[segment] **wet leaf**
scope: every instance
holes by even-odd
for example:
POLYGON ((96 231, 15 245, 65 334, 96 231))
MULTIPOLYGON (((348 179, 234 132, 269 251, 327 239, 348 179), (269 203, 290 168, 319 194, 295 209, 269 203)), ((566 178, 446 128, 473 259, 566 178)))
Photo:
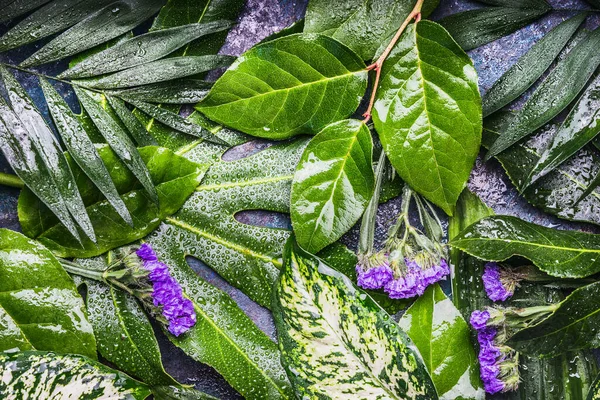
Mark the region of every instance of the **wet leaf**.
POLYGON ((459 312, 437 284, 428 288, 426 292, 413 303, 403 315, 399 322, 400 329, 404 330, 419 350, 426 366, 431 375, 440 399, 485 399, 485 394, 479 376, 479 370, 477 358, 471 340, 469 327, 459 312))
POLYGON ((96 344, 92 327, 88 321, 84 303, 78 293, 72 280, 52 254, 40 244, 27 238, 21 234, 7 229, 0 229, 0 307, 0 352, 11 350, 42 350, 81 354, 96 359, 96 344))
POLYGON ((133 218, 134 227, 127 225, 107 202, 95 186, 68 156, 68 160, 76 176, 77 187, 82 194, 85 205, 98 236, 98 240, 96 244, 86 240, 81 245, 68 235, 64 226, 29 190, 25 189, 21 194, 18 207, 19 217, 23 231, 29 236, 38 240, 61 257, 92 257, 103 253, 110 249, 136 241, 153 231, 163 220, 177 211, 198 185, 209 165, 194 163, 166 149, 158 147, 146 147, 136 150, 148 169, 151 177, 155 183, 159 199, 158 206, 154 202, 112 150, 107 146, 98 146, 98 151, 110 174, 111 179, 133 218))
POLYGON ((112 110, 117 116, 140 147, 145 146, 157 145, 156 141, 135 116, 127 107, 121 99, 111 96, 105 94, 105 97, 112 110))
POLYGON ((385 151, 401 178, 415 190, 449 214, 465 186, 479 149, 481 134, 481 101, 477 84, 477 75, 470 59, 440 25, 429 21, 424 21, 409 26, 383 66, 381 81, 374 108, 373 119, 385 151))
POLYGON ((6 0, 1 3, 0 8, 0 22, 5 22, 12 19, 25 14, 49 2, 51 0, 6 0))
POLYGON ((149 85, 126 89, 110 91, 105 91, 110 95, 125 97, 136 100, 150 103, 181 104, 194 104, 202 100, 208 93, 213 83, 200 80, 186 79, 181 79, 149 85))
POLYGON ((372 196, 374 188, 374 175, 372 165, 372 157, 373 145, 370 131, 364 123, 357 120, 344 120, 327 126, 310 141, 301 158, 294 176, 291 195, 291 217, 293 228, 300 246, 312 253, 316 253, 337 240, 359 220, 372 196))
POLYGON ((485 117, 497 111, 517 98, 533 85, 550 66, 588 15, 583 13, 566 20, 553 29, 531 47, 529 51, 523 56, 499 79, 493 85, 483 98, 483 116, 485 117))
POLYGON ((0 353, 0 369, 4 371, 3 379, 0 383, 0 395, 4 398, 24 399, 28 398, 45 399, 65 399, 70 398, 91 399, 132 399, 141 400, 146 398, 151 392, 146 385, 132 379, 123 373, 109 368, 99 363, 78 355, 60 355, 50 352, 43 352, 29 351, 20 353, 0 353))
POLYGON ((242 55, 215 84, 206 98, 195 107, 212 120, 251 135, 272 139, 285 139, 300 134, 316 134, 328 124, 345 118, 356 110, 367 86, 367 72, 364 64, 352 51, 333 39, 320 35, 296 35, 280 38, 257 46, 242 55))
POLYGON ((502 261, 517 255, 527 258, 543 271, 553 276, 564 278, 579 278, 592 275, 600 271, 600 235, 596 235, 582 232, 557 230, 530 223, 511 216, 494 216, 480 220, 467 228, 451 241, 450 245, 479 258, 490 261, 502 261))
MULTIPOLYGON (((600 399, 600 376, 598 377, 597 377, 589 391, 586 399, 589 400, 596 400, 600 399)), ((600 2, 598 4, 600 7, 600 2)))
POLYGON ((273 307, 283 363, 299 398, 333 398, 438 399, 437 394, 421 357, 411 341, 392 319, 367 295, 351 283, 347 277, 332 269, 318 258, 304 251, 291 238, 284 252, 284 266, 277 284, 273 307))

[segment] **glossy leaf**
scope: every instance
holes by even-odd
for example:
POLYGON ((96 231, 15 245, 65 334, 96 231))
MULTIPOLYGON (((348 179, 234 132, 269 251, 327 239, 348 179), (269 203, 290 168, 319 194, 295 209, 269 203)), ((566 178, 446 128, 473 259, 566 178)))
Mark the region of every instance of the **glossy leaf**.
POLYGON ((29 67, 63 59, 106 42, 128 32, 155 14, 162 6, 164 0, 123 0, 110 4, 90 15, 68 30, 51 41, 24 61, 20 66, 29 67))
POLYGON ((208 34, 224 30, 229 28, 233 25, 227 21, 216 21, 211 23, 201 24, 193 24, 151 32, 131 38, 84 60, 58 76, 62 78, 81 78, 100 75, 124 70, 163 58, 192 41, 208 34))
POLYGON ((583 13, 562 22, 532 46, 530 50, 523 56, 499 79, 493 85, 483 98, 483 116, 487 116, 507 105, 521 95, 535 83, 550 66, 588 15, 583 13))
POLYGON ((465 186, 479 149, 481 137, 481 101, 477 84, 477 75, 470 59, 441 26, 429 21, 424 21, 409 26, 383 66, 381 81, 374 107, 373 119, 384 149, 390 161, 402 179, 418 192, 449 214, 465 186))
POLYGON ((96 345, 92 327, 88 321, 84 303, 78 293, 72 280, 52 254, 40 244, 27 238, 21 234, 7 229, 0 229, 0 306, 0 325, 3 329, 0 335, 0 351, 17 350, 43 350, 82 354, 96 359, 96 345))
POLYGON ((540 18, 552 9, 545 1, 544 4, 521 8, 515 7, 494 7, 484 8, 457 13, 444 18, 438 22, 445 27, 464 50, 471 50, 510 34, 540 18))
POLYGON ((243 54, 215 84, 207 97, 195 107, 212 120, 251 135, 272 139, 284 139, 300 134, 316 134, 327 125, 347 117, 356 110, 367 86, 367 72, 364 64, 352 51, 333 39, 319 35, 292 35, 261 44, 243 54))
POLYGON ((4 371, 3 378, 0 382, 0 396, 4 398, 25 399, 31 398, 65 400, 70 398, 89 399, 131 399, 140 400, 144 399, 150 394, 150 390, 143 384, 132 379, 123 373, 109 368, 99 363, 78 355, 60 355, 50 352, 24 352, 8 354, 0 352, 0 370, 4 371))
POLYGON ((392 319, 367 295, 351 283, 347 277, 332 269, 316 257, 301 250, 291 238, 284 252, 284 265, 276 289, 273 306, 283 364, 299 398, 438 399, 437 394, 421 357, 411 341, 392 319))
POLYGON ((5 22, 14 18, 25 14, 49 2, 51 0, 4 0, 0 5, 0 22, 5 22))
POLYGON ((67 235, 64 225, 46 209, 29 190, 24 190, 19 200, 19 218, 23 231, 29 236, 35 238, 62 257, 89 257, 101 254, 110 249, 133 242, 145 236, 155 229, 166 217, 176 212, 197 187, 209 165, 193 163, 166 149, 158 147, 147 147, 136 150, 147 167, 155 184, 159 199, 159 205, 155 204, 133 176, 108 146, 101 146, 97 149, 122 199, 133 217, 134 227, 127 225, 116 213, 93 184, 81 171, 69 156, 69 161, 76 174, 77 186, 84 197, 83 199, 99 238, 96 244, 86 240, 81 245, 67 235))
POLYGON ((173 104, 194 104, 202 100, 208 93, 213 83, 200 80, 186 79, 181 79, 149 85, 126 89, 111 91, 106 91, 110 94, 117 96, 125 97, 143 102, 173 104))
POLYGON ((291 195, 291 216, 293 228, 301 247, 312 253, 316 253, 337 240, 359 220, 372 196, 374 188, 374 175, 372 165, 372 157, 373 145, 370 131, 363 122, 356 120, 344 120, 327 126, 310 141, 301 158, 294 176, 291 195))
POLYGON ((111 108, 117 116, 140 147, 145 146, 157 145, 156 141, 135 116, 127 107, 125 103, 120 99, 109 95, 104 95, 111 108))
POLYGON ((425 365, 430 373, 440 399, 485 399, 485 394, 479 376, 477 357, 471 341, 469 326, 452 302, 443 292, 437 284, 428 288, 426 292, 413 303, 403 315, 399 322, 399 326, 411 339, 415 344, 424 360, 425 365))
POLYGON ((600 63, 600 53, 595 51, 600 45, 600 29, 590 33, 587 37, 577 44, 538 87, 523 107, 516 115, 512 122, 490 148, 486 157, 487 159, 500 153, 541 127, 565 109, 578 95, 585 86, 600 63))
POLYGON ((527 258, 543 271, 553 276, 564 278, 580 278, 595 274, 600 271, 600 235, 596 235, 577 231, 563 231, 537 225, 509 216, 496 216, 483 219, 470 226, 450 242, 451 246, 455 247, 479 258, 490 261, 502 261, 517 255, 527 258))

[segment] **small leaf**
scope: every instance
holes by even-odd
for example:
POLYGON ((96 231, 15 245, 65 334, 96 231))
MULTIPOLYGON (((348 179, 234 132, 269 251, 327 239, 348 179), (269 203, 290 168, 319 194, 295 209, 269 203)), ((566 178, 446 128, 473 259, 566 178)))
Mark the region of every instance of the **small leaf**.
POLYGON ((112 96, 106 95, 105 96, 111 108, 119 118, 128 131, 135 140, 138 146, 149 146, 158 144, 152 136, 135 116, 127 107, 121 99, 112 96))
POLYGON ((51 0, 6 0, 1 3, 0 8, 0 22, 5 22, 17 17, 25 14, 49 2, 51 0))
POLYGON ((399 321, 400 328, 405 331, 418 348, 431 375, 440 399, 454 400, 458 398, 463 399, 484 399, 485 395, 479 376, 477 357, 471 341, 470 329, 460 313, 442 291, 438 284, 432 286, 408 308, 399 321))
POLYGON ((508 216, 496 216, 483 219, 470 226, 451 241, 450 245, 479 258, 490 261, 502 261, 517 255, 527 258, 543 271, 553 276, 564 278, 580 278, 592 275, 600 271, 600 235, 596 235, 577 231, 563 231, 545 227, 526 222, 517 218, 508 216))
POLYGON ((577 29, 587 17, 587 13, 582 13, 562 22, 532 46, 530 50, 522 57, 499 79, 493 85, 483 98, 483 116, 485 117, 497 111, 517 98, 533 85, 551 65, 577 29))
POLYGON ((296 170, 292 187, 291 202, 291 212, 292 224, 300 245, 309 252, 316 253, 337 240, 345 233, 354 226, 363 213, 373 193, 374 187, 374 175, 372 167, 372 140, 370 131, 364 123, 357 120, 344 120, 327 126, 311 140, 304 152, 296 170))
POLYGON ((25 399, 33 398, 38 399, 63 399, 69 397, 89 400, 98 399, 129 399, 142 400, 151 394, 147 386, 118 371, 109 368, 99 363, 78 355, 71 355, 61 356, 51 352, 38 352, 32 351, 12 354, 0 353, 0 370, 4 371, 3 380, 0 381, 0 396, 4 398, 25 399))
POLYGON ((200 80, 186 79, 180 80, 176 80, 126 89, 109 91, 105 91, 107 94, 151 103, 180 104, 194 104, 205 98, 213 83, 200 80))
POLYGON ((277 283, 273 306, 283 364, 299 398, 438 399, 437 394, 421 357, 411 341, 392 319, 368 296, 352 284, 347 277, 332 269, 316 257, 301 250, 291 238, 284 252, 284 266, 277 283))
POLYGON ((600 47, 600 29, 597 29, 576 45, 539 86, 516 116, 505 132, 498 138, 490 148, 486 160, 500 153, 544 125, 566 108, 578 95, 588 82, 600 63, 600 53, 594 50, 600 47))
POLYGON ((356 110, 367 86, 367 72, 364 64, 352 51, 333 39, 319 35, 295 34, 258 45, 242 55, 215 84, 209 94, 195 107, 210 119, 248 134, 271 139, 285 139, 300 134, 316 134, 327 125, 347 117, 356 110))
POLYGON ((384 149, 390 161, 402 179, 418 192, 449 214, 466 184, 478 152, 481 138, 481 101, 477 84, 477 75, 470 59, 440 25, 429 21, 423 21, 409 26, 383 66, 381 81, 374 107, 373 119, 384 149))
POLYGON ((92 327, 88 321, 84 303, 78 293, 72 280, 52 254, 40 244, 27 238, 21 234, 7 229, 0 229, 0 311, 0 352, 17 349, 22 351, 32 349, 82 354, 96 359, 96 344, 92 327))

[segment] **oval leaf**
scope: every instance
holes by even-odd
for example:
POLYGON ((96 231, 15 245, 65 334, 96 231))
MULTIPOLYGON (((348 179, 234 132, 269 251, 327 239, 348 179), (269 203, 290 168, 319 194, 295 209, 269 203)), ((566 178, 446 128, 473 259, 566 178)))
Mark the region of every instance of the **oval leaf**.
POLYGON ((479 150, 482 126, 481 113, 481 101, 477 83, 477 75, 470 59, 440 25, 426 20, 409 26, 383 66, 381 81, 374 107, 373 119, 385 151, 401 178, 415 190, 450 214, 467 181, 479 150))
POLYGON ((356 120, 343 120, 326 127, 310 141, 301 158, 294 176, 291 197, 291 215, 292 223, 299 245, 311 253, 316 253, 337 240, 356 223, 363 213, 373 193, 374 187, 374 175, 372 167, 372 140, 370 131, 363 122, 356 120))
POLYGON ((433 400, 438 398, 433 384, 420 355, 408 337, 388 315, 367 295, 353 285, 347 277, 332 269, 316 257, 303 251, 290 239, 284 253, 284 265, 276 289, 273 306, 283 364, 299 398, 324 398, 345 399, 350 398, 373 399, 410 399, 433 400))
POLYGON ((327 125, 347 117, 356 110, 367 87, 367 72, 361 59, 345 46, 333 39, 324 36, 311 34, 294 34, 258 45, 241 56, 215 84, 207 97, 195 107, 210 119, 248 134, 271 139, 284 139, 300 134, 316 134, 327 125))

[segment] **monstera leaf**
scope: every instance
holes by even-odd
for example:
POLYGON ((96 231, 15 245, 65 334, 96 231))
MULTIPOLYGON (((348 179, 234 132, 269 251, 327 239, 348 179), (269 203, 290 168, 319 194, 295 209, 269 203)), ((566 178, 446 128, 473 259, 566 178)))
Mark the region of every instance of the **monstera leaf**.
POLYGON ((143 384, 136 381, 124 374, 81 356, 75 355, 61 356, 51 352, 36 352, 32 351, 12 354, 0 353, 0 368, 3 372, 3 378, 0 382, 0 397, 8 399, 48 399, 63 400, 76 398, 81 399, 128 399, 143 400, 150 394, 150 390, 143 384))
POLYGON ((302 250, 290 239, 284 253, 284 265, 276 289, 273 306, 283 363, 299 398, 309 398, 420 399, 438 399, 437 394, 421 357, 409 338, 401 331, 396 323, 367 295, 352 284, 347 277, 332 269, 316 257, 302 250))
POLYGON ((15 350, 43 350, 82 354, 96 359, 96 344, 92 328, 88 321, 84 304, 72 280, 52 254, 40 244, 16 232, 0 228, 0 306, 0 351, 15 350))

